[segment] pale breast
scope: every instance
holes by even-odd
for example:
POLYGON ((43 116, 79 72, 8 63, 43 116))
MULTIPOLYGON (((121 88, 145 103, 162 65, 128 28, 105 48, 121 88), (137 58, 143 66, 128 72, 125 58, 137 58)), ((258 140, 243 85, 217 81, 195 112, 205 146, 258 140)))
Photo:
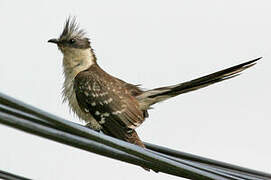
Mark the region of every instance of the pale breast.
POLYGON ((68 104, 70 108, 79 118, 80 119, 90 124, 87 125, 93 129, 98 130, 102 129, 101 128, 101 127, 97 121, 93 118, 89 112, 85 112, 79 107, 75 92, 74 88, 73 79, 66 77, 65 80, 63 87, 63 102, 69 101, 68 102, 68 104))

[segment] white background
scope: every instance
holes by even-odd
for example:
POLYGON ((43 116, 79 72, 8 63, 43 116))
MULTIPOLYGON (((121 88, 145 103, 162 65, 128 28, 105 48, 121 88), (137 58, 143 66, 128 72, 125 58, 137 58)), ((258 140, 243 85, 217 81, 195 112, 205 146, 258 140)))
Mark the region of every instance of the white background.
MULTIPOLYGON (((62 55, 54 45, 46 43, 48 39, 58 37, 61 32, 65 19, 70 15, 76 15, 82 27, 87 30, 100 65, 108 72, 130 83, 142 84, 144 88, 152 88, 186 81, 260 56, 264 57, 258 64, 238 77, 191 93, 185 94, 157 105, 150 112, 150 117, 138 130, 140 137, 145 141, 187 152, 266 172, 271 172, 270 139, 271 114, 270 107, 271 28, 271 3, 267 0, 208 0, 200 1, 186 0, 112 1, 14 1, 0 0, 1 29, 0 56, 0 91, 69 120, 78 122, 77 118, 69 113, 67 105, 62 105, 61 90, 63 80, 61 63, 62 55)), ((176 177, 160 173, 146 172, 139 167, 100 156, 18 131, 0 124, 0 169, 27 177, 41 180, 103 179, 181 179, 176 177)))

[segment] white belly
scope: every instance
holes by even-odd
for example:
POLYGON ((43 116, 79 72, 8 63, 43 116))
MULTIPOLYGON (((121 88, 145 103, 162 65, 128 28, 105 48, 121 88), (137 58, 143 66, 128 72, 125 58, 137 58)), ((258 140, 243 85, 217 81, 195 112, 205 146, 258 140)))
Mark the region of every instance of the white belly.
POLYGON ((80 119, 88 123, 88 126, 95 130, 99 130, 102 128, 99 123, 95 120, 89 112, 85 112, 79 107, 75 92, 74 88, 73 87, 73 80, 69 81, 67 78, 64 83, 63 92, 63 102, 69 101, 68 102, 69 106, 71 109, 79 118, 80 119))

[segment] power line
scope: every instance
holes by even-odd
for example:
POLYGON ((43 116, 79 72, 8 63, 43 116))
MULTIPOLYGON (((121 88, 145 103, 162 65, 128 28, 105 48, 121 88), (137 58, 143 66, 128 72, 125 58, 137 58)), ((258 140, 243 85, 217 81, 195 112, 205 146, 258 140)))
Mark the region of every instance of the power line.
POLYGON ((30 179, 20 176, 7 172, 0 170, 0 179, 7 180, 30 180, 30 179))
POLYGON ((51 114, 17 100, 1 93, 0 94, 0 123, 2 123, 20 130, 56 141, 68 145, 82 149, 91 152, 129 163, 150 168, 157 172, 161 172, 190 179, 246 179, 250 180, 271 179, 271 175, 263 172, 248 169, 233 165, 212 160, 194 155, 173 150, 163 147, 147 143, 146 144, 147 150, 132 144, 105 135, 94 131, 86 127, 70 122, 51 114))

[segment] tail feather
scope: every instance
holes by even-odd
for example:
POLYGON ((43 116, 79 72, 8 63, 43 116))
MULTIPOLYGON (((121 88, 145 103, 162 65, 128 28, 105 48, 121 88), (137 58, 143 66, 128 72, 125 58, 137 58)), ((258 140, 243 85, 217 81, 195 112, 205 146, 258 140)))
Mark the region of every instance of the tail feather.
POLYGON ((156 103, 178 95, 199 89, 224 80, 230 79, 239 75, 244 70, 255 65, 257 60, 261 59, 261 57, 235 66, 216 72, 196 79, 182 83, 176 85, 163 87, 150 90, 144 92, 138 96, 137 97, 140 103, 140 107, 143 109, 148 109, 151 105, 156 103))

